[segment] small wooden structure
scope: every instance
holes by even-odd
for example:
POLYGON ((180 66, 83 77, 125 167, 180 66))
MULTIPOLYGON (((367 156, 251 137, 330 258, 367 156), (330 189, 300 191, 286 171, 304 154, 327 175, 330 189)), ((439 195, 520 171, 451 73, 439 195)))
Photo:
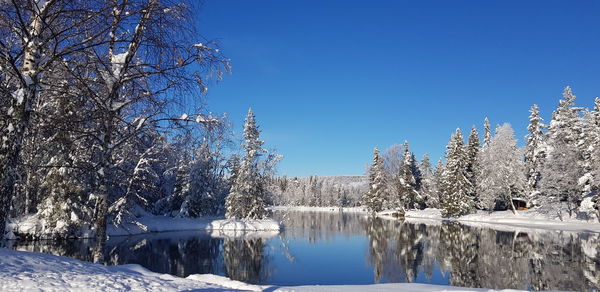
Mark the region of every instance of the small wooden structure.
POLYGON ((527 210, 527 202, 525 199, 519 198, 514 198, 513 197, 512 202, 516 210, 527 210))

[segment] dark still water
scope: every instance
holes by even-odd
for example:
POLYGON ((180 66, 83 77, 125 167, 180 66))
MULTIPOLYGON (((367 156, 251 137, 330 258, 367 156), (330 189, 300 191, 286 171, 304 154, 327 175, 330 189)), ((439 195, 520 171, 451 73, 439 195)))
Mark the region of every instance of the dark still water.
MULTIPOLYGON (((203 232, 174 232, 112 238, 107 242, 106 259, 109 264, 139 264, 153 271, 185 277, 190 274, 205 273, 224 275, 234 279, 252 283, 280 285, 339 284, 364 284, 394 282, 417 282, 471 287, 595 291, 600 284, 600 235, 595 233, 550 232, 543 231, 507 232, 448 223, 421 224, 368 218, 361 213, 290 212, 277 211, 274 218, 284 221, 285 229, 281 234, 258 233, 242 238, 216 236, 203 232)), ((43 252, 90 260, 92 242, 80 240, 64 241, 8 242, 9 247, 16 249, 43 252)))

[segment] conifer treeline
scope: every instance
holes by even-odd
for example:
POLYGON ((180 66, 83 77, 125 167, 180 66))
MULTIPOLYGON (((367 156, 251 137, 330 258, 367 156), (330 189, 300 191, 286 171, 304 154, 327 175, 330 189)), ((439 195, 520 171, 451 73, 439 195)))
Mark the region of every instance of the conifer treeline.
POLYGON ((544 124, 537 105, 533 105, 530 110, 527 140, 525 147, 519 149, 511 126, 507 124, 497 126, 493 135, 488 119, 484 119, 484 132, 482 144, 475 126, 471 130, 466 145, 460 128, 453 133, 446 149, 445 164, 440 160, 433 172, 427 155, 417 167, 414 156, 408 149, 408 142, 404 143, 402 155, 398 156, 398 146, 394 146, 382 155, 375 148, 373 162, 369 171, 369 189, 362 202, 372 211, 377 212, 387 208, 403 211, 407 209, 433 207, 441 209, 444 216, 459 216, 478 210, 517 209, 516 202, 521 207, 553 206, 561 219, 565 212, 572 217, 579 211, 598 210, 597 194, 600 187, 600 99, 596 97, 594 109, 590 110, 575 106, 575 96, 567 86, 549 124, 544 124))

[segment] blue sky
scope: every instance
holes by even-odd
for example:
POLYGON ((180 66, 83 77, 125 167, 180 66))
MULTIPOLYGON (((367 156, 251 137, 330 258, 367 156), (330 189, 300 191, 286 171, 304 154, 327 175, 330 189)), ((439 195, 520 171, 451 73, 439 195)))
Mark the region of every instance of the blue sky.
POLYGON ((365 165, 371 161, 373 147, 385 148, 407 140, 418 158, 428 152, 435 161, 441 156, 451 135, 458 126, 466 133, 474 123, 481 130, 484 117, 488 116, 492 124, 511 123, 521 144, 526 131, 530 105, 539 104, 544 119, 549 120, 565 86, 572 86, 580 106, 592 106, 594 96, 600 95, 600 1, 293 1, 206 0, 197 16, 199 30, 205 37, 220 41, 223 52, 232 60, 233 72, 209 88, 207 101, 212 112, 228 112, 239 135, 248 106, 255 111, 267 147, 276 149, 285 156, 279 167, 279 173, 292 176, 364 174, 365 165))

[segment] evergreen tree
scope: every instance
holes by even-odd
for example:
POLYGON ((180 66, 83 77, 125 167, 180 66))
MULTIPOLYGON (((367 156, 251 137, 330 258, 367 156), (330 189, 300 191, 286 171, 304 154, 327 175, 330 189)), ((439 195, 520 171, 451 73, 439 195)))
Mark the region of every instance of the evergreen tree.
POLYGON ((488 145, 491 140, 492 135, 491 134, 491 130, 489 120, 487 117, 484 120, 484 139, 483 146, 484 146, 488 145))
POLYGON ((183 199, 178 216, 183 217, 197 217, 213 215, 217 215, 219 211, 219 195, 224 182, 222 177, 217 172, 218 167, 215 154, 211 152, 207 144, 205 142, 196 152, 195 160, 191 164, 188 183, 183 194, 183 199))
POLYGON ((525 164, 527 179, 526 193, 531 203, 535 205, 538 203, 536 199, 539 195, 539 183, 541 179, 541 172, 546 153, 544 127, 545 127, 539 114, 539 110, 538 106, 534 104, 530 110, 531 113, 529 117, 530 122, 527 128, 529 132, 525 149, 525 164))
POLYGON ((587 128, 589 140, 589 144, 588 145, 590 153, 590 167, 591 171, 590 173, 592 184, 592 190, 595 194, 593 201, 595 202, 595 209, 598 210, 599 214, 598 218, 600 219, 600 147, 600 98, 596 97, 593 110, 590 114, 590 120, 589 124, 587 128))
POLYGON ((409 149, 409 145, 407 141, 405 141, 403 146, 404 150, 404 158, 400 172, 400 177, 402 186, 401 197, 400 201, 402 201, 405 203, 404 208, 409 209, 415 208, 416 203, 419 198, 419 194, 417 190, 417 180, 414 173, 416 166, 413 156, 409 149))
POLYGON ((472 200, 468 197, 468 193, 472 186, 466 176, 466 154, 464 148, 463 136, 459 128, 453 135, 447 147, 446 158, 446 166, 443 175, 441 198, 442 216, 459 216, 468 213, 472 208, 473 204, 472 200))
POLYGON ((480 150, 480 145, 479 138, 477 130, 475 126, 473 126, 468 138, 468 143, 466 146, 466 176, 473 187, 468 193, 472 200, 477 204, 478 201, 476 189, 475 190, 476 182, 476 173, 475 169, 477 164, 477 156, 480 150))
POLYGON ((375 213, 380 211, 383 209, 384 201, 387 196, 385 183, 384 178, 383 162, 380 156, 379 149, 375 147, 373 157, 373 162, 370 168, 369 173, 369 187, 364 199, 364 204, 366 205, 370 212, 375 213))
POLYGON ((260 132, 256 123, 253 111, 249 109, 244 128, 244 137, 245 143, 242 145, 245 151, 245 155, 239 166, 235 171, 235 179, 233 180, 230 192, 226 200, 226 217, 237 219, 261 219, 266 217, 267 213, 265 206, 264 199, 266 191, 266 183, 259 170, 258 163, 259 158, 265 150, 261 146, 265 143, 259 139, 260 132))
POLYGON ((432 179, 432 192, 431 190, 432 195, 429 201, 429 207, 441 208, 440 202, 441 202, 443 186, 444 179, 443 175, 445 167, 443 162, 441 158, 440 158, 437 163, 434 169, 432 179))
POLYGON ((548 195, 550 200, 557 199, 567 203, 570 216, 574 210, 578 207, 581 200, 581 190, 578 181, 583 174, 583 169, 581 163, 582 154, 579 143, 581 135, 581 124, 580 109, 575 107, 575 98, 570 87, 566 87, 563 93, 563 97, 553 115, 552 120, 548 128, 548 150, 546 162, 542 172, 542 178, 541 182, 544 193, 548 195))
POLYGON ((421 162, 418 167, 421 179, 420 189, 419 191, 421 195, 423 203, 425 207, 429 207, 431 205, 433 186, 432 187, 433 174, 432 165, 431 167, 430 159, 428 154, 424 154, 421 162))

